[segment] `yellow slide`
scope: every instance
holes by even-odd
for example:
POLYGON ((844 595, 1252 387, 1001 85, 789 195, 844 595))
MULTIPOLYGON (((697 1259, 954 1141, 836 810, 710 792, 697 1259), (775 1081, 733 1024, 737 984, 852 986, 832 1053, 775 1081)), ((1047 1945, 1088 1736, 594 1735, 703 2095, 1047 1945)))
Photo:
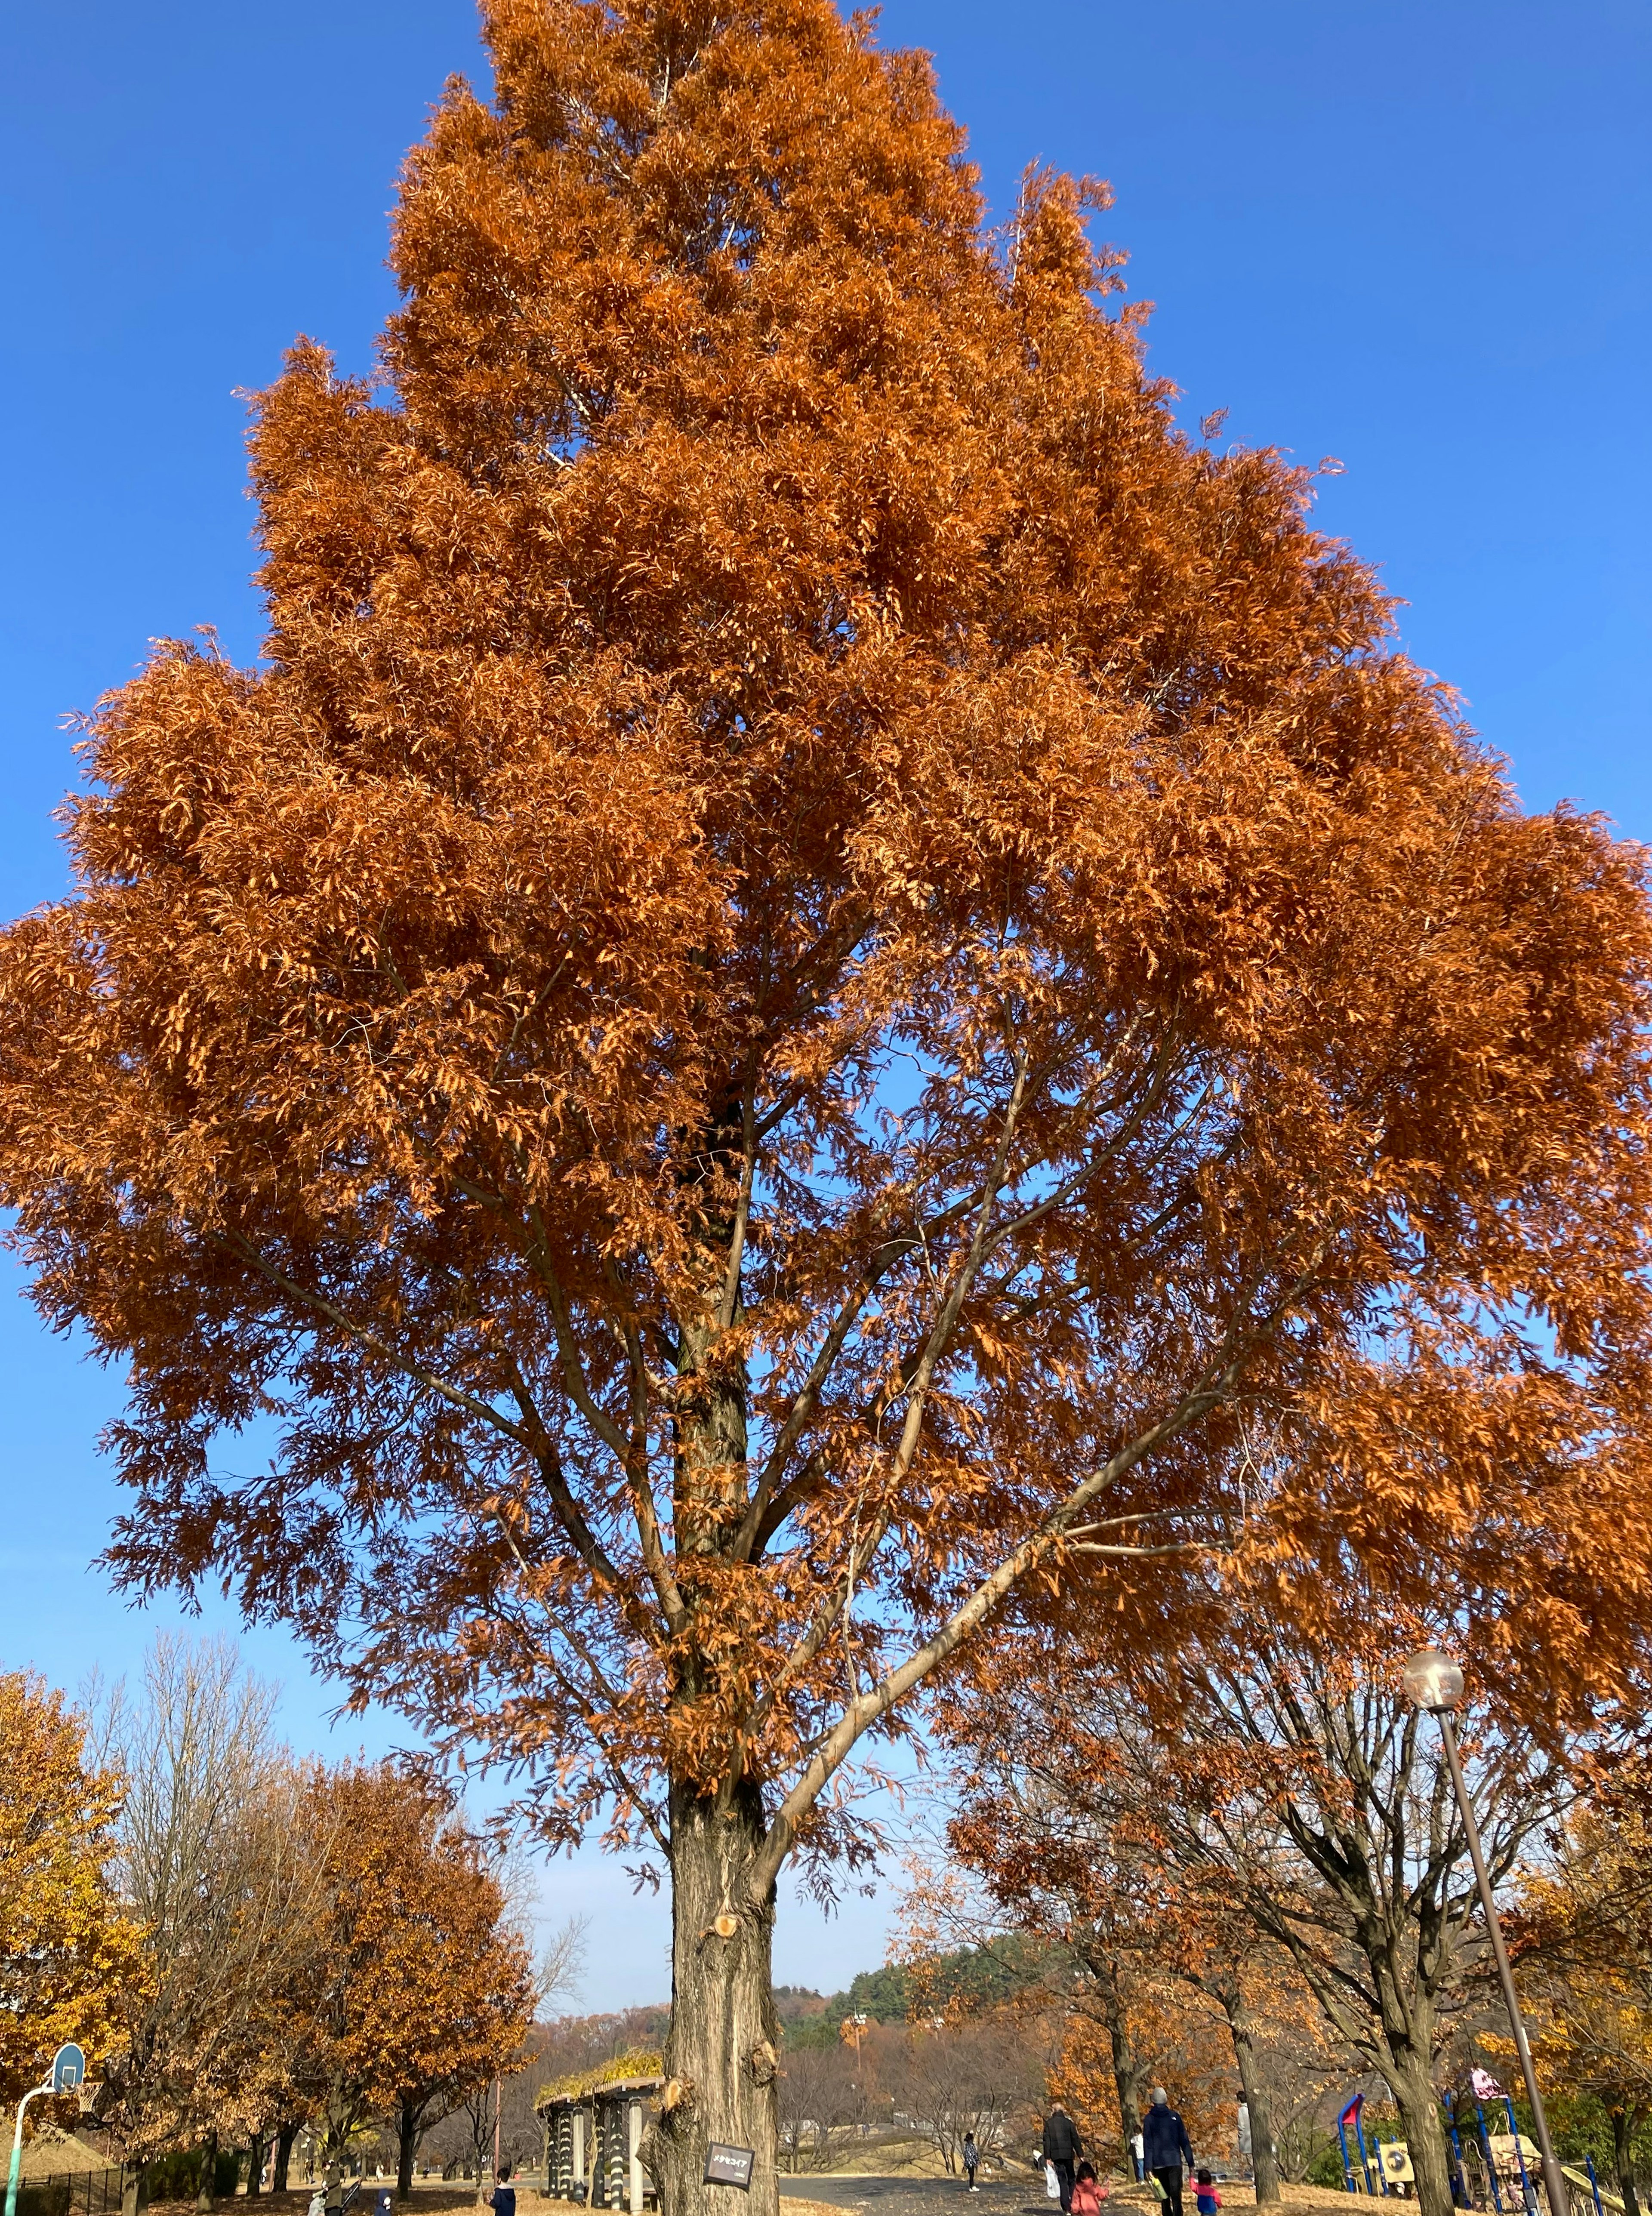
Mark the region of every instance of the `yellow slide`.
POLYGON ((1568 2183, 1578 2188, 1593 2201, 1597 2192, 1600 2204, 1604 2208, 1615 2212, 1617 2216, 1624 2216, 1624 2204, 1619 2196, 1609 2191, 1603 2186, 1593 2184, 1587 2172, 1563 2164, 1562 2172, 1568 2183))

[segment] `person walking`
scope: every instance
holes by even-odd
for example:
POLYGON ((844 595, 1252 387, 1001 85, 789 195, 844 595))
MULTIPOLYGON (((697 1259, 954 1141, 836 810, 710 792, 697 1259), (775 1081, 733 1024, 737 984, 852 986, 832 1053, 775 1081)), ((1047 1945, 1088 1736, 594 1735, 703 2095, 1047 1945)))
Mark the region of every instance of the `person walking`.
POLYGON ((979 2163, 979 2150, 972 2132, 966 2132, 962 2144, 961 2157, 967 2180, 968 2188, 972 2193, 977 2191, 977 2173, 979 2163))
POLYGON ((1143 2126, 1143 2158, 1148 2174, 1157 2180, 1164 2194, 1165 2216, 1183 2216, 1183 2168, 1193 2170, 1194 2157, 1182 2117, 1168 2105, 1168 2095, 1162 2087, 1156 2087, 1143 2126))
POLYGON ((1087 2159, 1077 2164, 1072 2196, 1071 2216, 1102 2216, 1102 2206, 1108 2197, 1106 2185, 1098 2179, 1092 2164, 1087 2159))
POLYGON ((1063 2216, 1070 2216, 1076 2165, 1084 2152, 1079 2135, 1060 2100, 1051 2102, 1051 2111, 1044 2125, 1041 2146, 1043 2160, 1055 2170, 1059 2188, 1059 2203, 1063 2216))
POLYGON ((490 2195, 487 2205, 495 2216, 516 2216, 516 2191, 511 2182, 513 2166, 509 2159, 501 2163, 495 2188, 490 2195))

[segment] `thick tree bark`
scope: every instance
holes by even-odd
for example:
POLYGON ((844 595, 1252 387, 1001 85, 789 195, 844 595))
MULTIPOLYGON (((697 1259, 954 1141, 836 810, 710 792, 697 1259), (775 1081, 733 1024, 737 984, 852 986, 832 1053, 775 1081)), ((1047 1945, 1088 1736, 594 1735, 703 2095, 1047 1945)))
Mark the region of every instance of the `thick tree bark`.
POLYGON ((1141 2095, 1144 2069, 1131 2037, 1116 1961, 1103 1944, 1081 1944, 1076 1950, 1094 1979, 1102 2017, 1109 2035, 1112 2065, 1123 2130, 1125 2168, 1127 2175, 1133 2171, 1133 2141, 1142 2130, 1141 2095))
POLYGON ((1229 2023, 1242 2093, 1248 2117, 1255 2200, 1258 2207, 1281 2202, 1282 2194, 1268 2104, 1258 2082, 1250 2022, 1242 1993, 1236 1984, 1223 1987, 1221 1997, 1229 2023))
POLYGON ((1439 2096, 1433 2085, 1430 2057, 1426 2052, 1409 2053, 1402 2065, 1399 2057, 1384 2066, 1405 2130, 1407 2146, 1415 2175, 1416 2198, 1424 2216, 1452 2216, 1454 2205, 1442 2114, 1439 2096))
POLYGON ((272 2193, 287 2192, 292 2150, 299 2127, 294 2123, 287 2123, 280 2127, 276 2138, 274 2163, 272 2176, 272 2193))
POLYGON ((123 2216, 142 2216, 148 2206, 148 2195, 144 2164, 140 2161, 133 2166, 126 2168, 123 2173, 121 2205, 123 2216))
POLYGON ((398 2105, 398 2194, 400 2199, 406 2200, 411 2197, 419 2133, 419 2109, 416 2102, 404 2098, 398 2105))
POLYGON ((259 2196, 262 2190, 262 2175, 268 2142, 261 2136, 255 2135, 250 2141, 248 2157, 247 2194, 249 2198, 259 2196))
POLYGON ((218 2133, 214 2131, 207 2135, 204 2144, 201 2171, 196 2204, 197 2210, 206 2215, 214 2208, 215 2177, 219 2143, 218 2133))
POLYGON ((1634 2181, 1630 2143, 1637 2117, 1628 2109, 1619 2108, 1611 2112, 1614 2155, 1614 2166, 1625 2216, 1640 2216, 1639 2201, 1634 2181))
POLYGON ((663 2216, 778 2216, 778 2029, 771 1991, 774 1892, 755 1906, 749 1898, 748 1874, 764 1830, 757 1788, 743 1785, 724 1805, 674 1784, 669 1813, 673 1903, 673 2009, 659 2120, 645 2139, 644 2155, 658 2191, 663 2216), (712 2142, 752 2150, 754 2159, 749 2193, 703 2182, 708 2146, 712 2142))

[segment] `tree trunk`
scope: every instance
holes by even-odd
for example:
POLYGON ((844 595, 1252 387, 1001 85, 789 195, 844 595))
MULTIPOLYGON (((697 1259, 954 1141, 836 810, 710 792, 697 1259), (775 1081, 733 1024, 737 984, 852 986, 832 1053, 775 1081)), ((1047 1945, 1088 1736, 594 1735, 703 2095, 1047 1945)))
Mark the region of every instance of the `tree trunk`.
POLYGON ((1611 2112, 1614 2155, 1614 2166, 1625 2216, 1640 2216, 1638 2199, 1634 2182, 1630 2143, 1636 2119, 1628 2108, 1618 2108, 1611 2112))
POLYGON ((1253 2041, 1248 2011, 1237 1985, 1224 1986, 1220 1995, 1228 2020, 1240 2084, 1248 2117, 1255 2201, 1258 2207, 1281 2202, 1282 2194, 1267 2101, 1258 2085, 1253 2041))
POLYGON ((283 2124, 278 2131, 275 2145, 275 2157, 272 2176, 272 2193, 284 2193, 287 2191, 292 2150, 296 2139, 299 2127, 296 2124, 283 2124))
POLYGON ((754 1910, 747 1897, 747 1874, 764 1830, 760 1797, 755 1786, 737 1788, 732 1807, 719 1813, 715 1801, 674 1783, 669 1807, 673 1902, 673 2004, 659 2119, 648 2135, 643 2152, 658 2190, 662 2216, 728 2216, 737 2196, 740 2216, 778 2216, 778 2030, 772 1996, 771 1956, 774 1893, 754 1910), (753 2151, 750 2192, 740 2195, 704 2182, 708 2145, 713 2141, 753 2151))
POLYGON ((487 2102, 490 2096, 484 2093, 477 2135, 473 2137, 476 2157, 476 2183, 475 2207, 479 2209, 487 2206, 489 2196, 487 2149, 490 2127, 487 2102))
POLYGON ((215 2192, 215 2177, 219 2143, 218 2133, 214 2131, 207 2135, 204 2144, 201 2169, 196 2202, 197 2212, 202 2212, 202 2216, 209 2216, 214 2206, 215 2192))
POLYGON ((248 2172, 247 2190, 248 2197, 257 2197, 262 2192, 262 2176, 267 2142, 262 2136, 255 2135, 250 2140, 248 2158, 248 2172))
POLYGON ((1076 1950, 1094 1979, 1103 2021, 1108 2032, 1113 2071, 1122 2125, 1125 2170, 1133 2175, 1133 2142, 1143 2128, 1141 2098, 1143 2068, 1131 2033, 1115 1959, 1103 1944, 1081 1945, 1076 1950))
POLYGON ((403 2201, 411 2197, 418 2140, 418 2105, 404 2098, 398 2106, 398 2195, 403 2201))
POLYGON ((136 2165, 123 2170, 121 2206, 123 2216, 143 2216, 148 2206, 148 2194, 144 2164, 140 2160, 136 2165))
POLYGON ((1442 2113, 1427 2057, 1410 2057, 1403 2068, 1396 2059, 1384 2065, 1406 2132, 1407 2146, 1416 2181, 1415 2192, 1423 2216, 1452 2216, 1454 2204, 1442 2113))

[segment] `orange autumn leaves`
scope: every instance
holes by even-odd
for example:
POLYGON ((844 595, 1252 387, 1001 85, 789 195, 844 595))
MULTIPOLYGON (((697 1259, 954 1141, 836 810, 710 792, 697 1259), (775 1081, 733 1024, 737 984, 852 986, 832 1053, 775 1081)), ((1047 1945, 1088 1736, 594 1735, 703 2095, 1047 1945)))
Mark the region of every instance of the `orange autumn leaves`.
POLYGON ((1646 1474, 1649 926, 1641 857, 1578 815, 1526 816, 1435 684, 1395 650, 1372 573, 1310 526, 1309 483, 1271 452, 1212 452, 1180 433, 1085 228, 1100 194, 1037 173, 997 240, 928 68, 815 0, 747 7, 491 0, 492 101, 452 87, 403 180, 392 257, 404 296, 372 388, 305 342, 259 404, 252 449, 270 630, 256 670, 170 645, 95 715, 69 830, 77 887, 0 946, 0 1186, 43 1314, 127 1368, 129 1406, 112 1439, 134 1500, 113 1559, 134 1590, 225 1579, 252 1614, 289 1618, 354 1687, 516 1769, 553 1838, 603 1810, 664 1842, 670 1788, 716 1795, 751 1829, 747 1905, 756 1913, 788 1852, 854 1844, 832 1783, 860 1741, 900 1720, 1020 1582, 1087 1548, 1122 1653, 1156 1641, 1178 1589, 1137 1548, 1248 1548, 1312 1611, 1353 1554, 1378 1590, 1415 1594, 1448 1549, 1536 1687, 1634 1682, 1636 1600, 1652 1589, 1646 1474), (215 1443, 256 1423, 269 1464, 254 1474, 215 1443))
POLYGON ((500 1884, 442 1797, 416 1779, 365 1767, 314 1776, 308 1782, 304 1814, 320 1855, 319 1949, 293 1994, 290 2077, 313 2102, 329 2143, 339 2144, 369 2118, 388 2116, 403 2140, 404 2192, 418 2135, 509 2065, 531 2022, 535 1995, 526 1944, 511 1927, 500 1884))

